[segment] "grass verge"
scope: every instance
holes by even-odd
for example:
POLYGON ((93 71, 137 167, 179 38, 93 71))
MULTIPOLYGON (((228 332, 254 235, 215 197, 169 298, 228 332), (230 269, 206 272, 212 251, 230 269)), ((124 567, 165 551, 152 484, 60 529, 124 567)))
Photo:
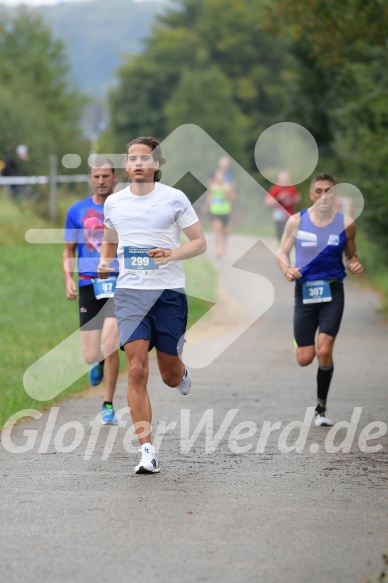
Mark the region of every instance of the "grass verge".
POLYGON ((357 236, 357 251, 365 270, 365 276, 368 282, 381 296, 382 303, 381 304, 380 312, 387 321, 388 319, 388 267, 382 263, 382 250, 374 243, 369 241, 365 235, 362 232, 358 231, 357 236))

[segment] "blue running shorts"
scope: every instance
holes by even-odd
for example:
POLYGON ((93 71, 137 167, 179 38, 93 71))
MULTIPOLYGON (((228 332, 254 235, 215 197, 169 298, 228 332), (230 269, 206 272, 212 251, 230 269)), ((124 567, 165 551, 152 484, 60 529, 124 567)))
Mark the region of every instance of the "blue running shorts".
POLYGON ((114 296, 116 318, 120 334, 120 343, 122 351, 126 343, 139 339, 150 340, 149 351, 154 347, 159 351, 171 355, 177 355, 182 353, 187 322, 188 309, 186 295, 184 289, 146 290, 139 289, 116 288, 114 296))

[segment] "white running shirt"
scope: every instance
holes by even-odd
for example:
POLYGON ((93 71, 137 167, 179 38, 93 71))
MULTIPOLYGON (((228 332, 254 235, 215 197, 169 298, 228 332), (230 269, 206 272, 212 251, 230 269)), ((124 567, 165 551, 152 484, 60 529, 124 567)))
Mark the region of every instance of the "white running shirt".
POLYGON ((185 277, 181 260, 175 260, 147 273, 127 273, 128 259, 124 263, 124 248, 140 248, 160 247, 164 249, 174 249, 180 246, 179 238, 180 230, 188 227, 198 222, 198 218, 187 196, 181 191, 157 182, 152 192, 143 196, 134 195, 131 191, 130 186, 109 196, 106 200, 104 206, 104 223, 107 228, 116 230, 119 238, 118 253, 120 272, 116 288, 147 289, 172 289, 183 288, 185 284, 185 277))

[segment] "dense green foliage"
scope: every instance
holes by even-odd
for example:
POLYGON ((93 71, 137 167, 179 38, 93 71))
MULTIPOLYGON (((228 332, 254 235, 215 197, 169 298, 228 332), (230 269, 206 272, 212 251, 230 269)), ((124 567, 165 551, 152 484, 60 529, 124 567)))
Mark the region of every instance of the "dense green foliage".
POLYGON ((112 126, 101 147, 121 151, 129 136, 146 133, 165 138, 174 126, 184 123, 197 123, 236 159, 240 161, 251 158, 255 143, 262 130, 269 125, 282 119, 283 95, 286 91, 290 60, 284 45, 260 28, 261 12, 260 4, 255 0, 236 1, 232 0, 182 0, 160 17, 151 37, 147 41, 145 51, 140 56, 128 56, 118 72, 118 85, 111 94, 110 106, 112 126))
MULTIPOLYGON (((196 123, 204 129, 237 160, 257 177, 253 154, 256 141, 264 129, 279 121, 291 121, 301 124, 313 134, 319 146, 320 159, 317 171, 325 170, 337 176, 340 182, 354 183, 363 193, 366 207, 359 221, 371 238, 384 247, 388 245, 388 188, 384 179, 388 145, 385 138, 388 124, 388 91, 387 52, 388 6, 383 0, 365 3, 361 0, 334 0, 328 3, 317 0, 268 0, 260 3, 255 0, 175 0, 170 9, 160 17, 141 55, 126 57, 118 73, 118 83, 110 96, 111 126, 101 141, 101 148, 120 152, 131 137, 147 133, 163 139, 177 126, 184 123, 196 123)), ((308 189, 307 182, 301 185, 305 195, 308 189)))
POLYGON ((72 87, 69 78, 69 69, 65 57, 64 47, 62 43, 54 39, 50 30, 39 15, 21 8, 12 12, 0 7, 0 160, 13 150, 16 145, 22 143, 28 145, 31 157, 25 171, 36 174, 47 172, 47 167, 50 154, 57 154, 60 158, 65 153, 77 151, 86 154, 86 142, 82 137, 78 123, 84 101, 78 91, 72 87))
MULTIPOLYGON (((385 179, 388 144, 386 137, 388 126, 388 86, 387 53, 388 6, 384 0, 365 2, 361 0, 333 0, 329 3, 318 0, 272 0, 267 2, 267 10, 264 25, 278 35, 289 37, 297 63, 293 97, 295 101, 302 98, 303 108, 290 107, 296 119, 312 131, 326 155, 333 173, 337 173, 343 182, 352 182, 362 191, 365 201, 365 209, 359 221, 371 238, 384 250, 388 244, 388 187, 385 179)), ((388 265, 387 256, 383 251, 380 258, 388 265)))

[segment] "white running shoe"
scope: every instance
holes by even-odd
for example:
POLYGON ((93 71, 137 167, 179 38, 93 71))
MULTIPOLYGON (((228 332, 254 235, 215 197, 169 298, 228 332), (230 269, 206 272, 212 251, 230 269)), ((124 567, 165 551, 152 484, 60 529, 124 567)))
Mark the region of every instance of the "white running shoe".
POLYGON ((315 410, 315 418, 314 422, 316 426, 333 426, 333 422, 326 415, 326 408, 324 405, 320 405, 318 404, 315 410))
POLYGON ((160 472, 160 468, 158 460, 155 453, 155 449, 152 444, 148 443, 143 444, 139 450, 142 455, 140 463, 134 468, 135 474, 151 474, 160 472))
POLYGON ((180 383, 176 388, 182 395, 186 395, 190 392, 191 388, 192 380, 190 373, 186 368, 185 372, 180 383))

